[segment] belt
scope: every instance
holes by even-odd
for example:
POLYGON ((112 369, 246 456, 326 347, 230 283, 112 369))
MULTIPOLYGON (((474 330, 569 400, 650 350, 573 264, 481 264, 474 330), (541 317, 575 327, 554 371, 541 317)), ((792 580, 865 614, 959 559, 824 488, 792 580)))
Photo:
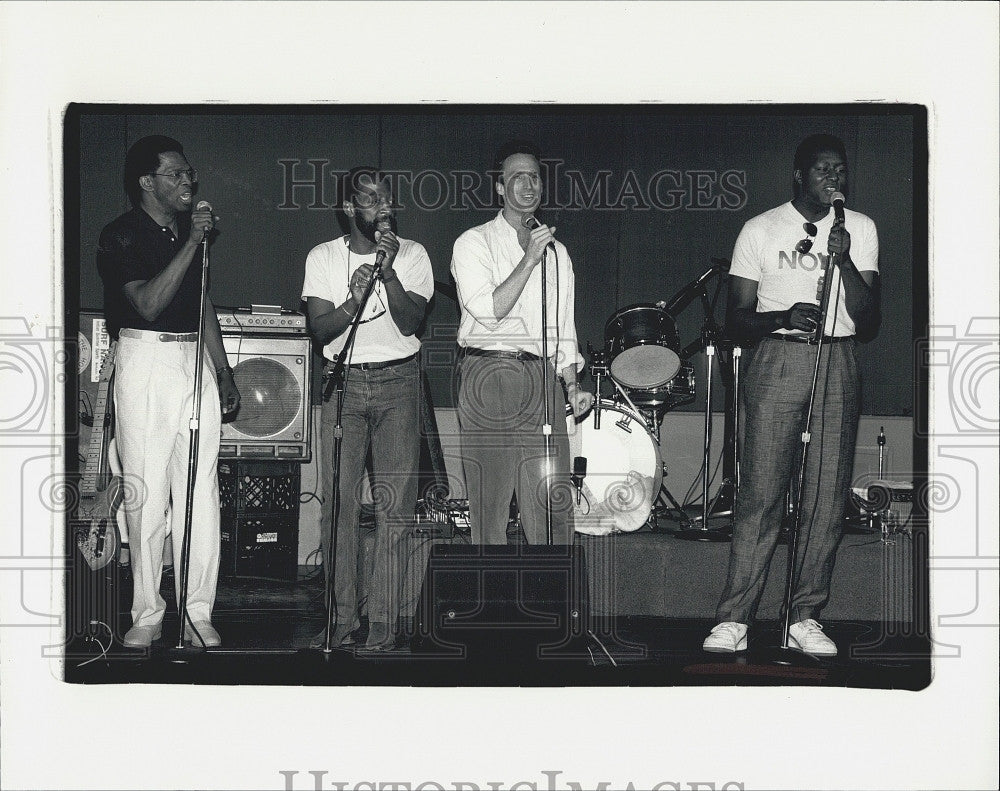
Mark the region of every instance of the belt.
POLYGON ((347 367, 357 370, 380 370, 404 364, 415 359, 416 353, 407 357, 384 361, 371 362, 351 364, 347 367))
MULTIPOLYGON (((765 336, 771 339, 787 342, 806 343, 815 346, 816 342, 812 335, 790 334, 780 334, 776 333, 765 336)), ((823 336, 823 344, 832 343, 838 343, 851 340, 855 337, 854 336, 823 336)))
POLYGON ((521 351, 491 350, 486 350, 473 347, 462 347, 460 354, 463 356, 474 356, 516 360, 524 362, 529 361, 542 361, 541 357, 532 353, 521 351))
POLYGON ((197 342, 198 332, 183 333, 159 332, 153 330, 142 330, 131 328, 121 328, 118 334, 122 337, 138 339, 147 342, 197 342))

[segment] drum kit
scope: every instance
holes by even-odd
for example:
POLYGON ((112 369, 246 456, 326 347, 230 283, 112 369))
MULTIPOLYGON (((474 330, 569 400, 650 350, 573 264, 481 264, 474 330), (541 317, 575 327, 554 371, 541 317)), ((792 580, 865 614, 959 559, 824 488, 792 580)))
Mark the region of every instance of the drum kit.
POLYGON ((605 323, 604 350, 588 348, 590 373, 596 383, 596 400, 593 410, 579 419, 566 412, 577 497, 575 508, 576 531, 593 536, 634 531, 646 526, 685 538, 708 541, 729 540, 731 523, 710 529, 709 518, 733 516, 738 476, 735 393, 739 369, 739 347, 724 339, 714 320, 714 309, 724 278, 720 278, 713 300, 703 285, 712 275, 725 271, 729 262, 715 261, 715 266, 668 301, 634 304, 616 311, 605 323), (702 515, 691 517, 665 486, 667 469, 660 452, 660 426, 665 413, 696 400, 696 368, 688 361, 697 353, 705 352, 705 440, 702 471, 702 515), (726 436, 724 442, 724 481, 713 501, 709 497, 711 463, 713 366, 716 351, 731 354, 732 367, 723 370, 726 389, 726 436), (674 317, 700 294, 706 317, 698 340, 682 348, 674 317), (676 528, 660 524, 669 521, 677 522, 676 528), (607 397, 601 390, 612 387, 607 397))

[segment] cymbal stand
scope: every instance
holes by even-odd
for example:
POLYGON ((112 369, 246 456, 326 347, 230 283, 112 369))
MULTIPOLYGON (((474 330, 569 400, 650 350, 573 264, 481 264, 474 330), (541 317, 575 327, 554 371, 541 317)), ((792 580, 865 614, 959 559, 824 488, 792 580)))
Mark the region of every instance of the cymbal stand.
MULTIPOLYGON (((724 386, 726 390, 726 402, 724 427, 723 472, 723 481, 712 502, 710 517, 730 516, 735 519, 740 479, 739 416, 739 391, 741 347, 734 344, 731 351, 729 376, 722 376, 724 386)), ((727 371, 720 354, 720 375, 727 371)), ((720 344, 720 352, 724 350, 720 344)))
POLYGON ((711 445, 713 430, 712 400, 714 363, 717 347, 717 340, 720 332, 714 320, 712 306, 708 300, 706 291, 702 290, 702 300, 706 316, 702 329, 701 339, 706 357, 705 369, 706 385, 704 421, 704 436, 702 478, 702 514, 700 518, 700 527, 693 527, 679 531, 675 535, 681 539, 703 541, 731 541, 731 524, 721 528, 709 529, 708 522, 710 511, 709 491, 711 472, 711 445))

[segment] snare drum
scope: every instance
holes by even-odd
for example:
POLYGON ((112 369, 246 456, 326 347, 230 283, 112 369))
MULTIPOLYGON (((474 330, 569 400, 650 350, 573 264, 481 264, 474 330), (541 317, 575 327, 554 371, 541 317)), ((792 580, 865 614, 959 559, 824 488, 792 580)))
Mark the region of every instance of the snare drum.
POLYGON ((658 444, 640 416, 624 406, 602 398, 582 419, 576 419, 567 408, 567 422, 571 459, 582 455, 587 461, 586 472, 581 489, 580 503, 576 504, 574 492, 574 517, 576 532, 594 535, 635 531, 642 527, 648 519, 662 479, 662 468, 658 444), (600 428, 596 427, 596 410, 600 410, 600 428))
MULTIPOLYGON (((651 408, 673 408, 693 401, 696 394, 696 389, 695 367, 688 365, 682 365, 677 375, 660 387, 646 388, 628 388, 628 396, 637 407, 642 409, 651 408)), ((624 401, 616 391, 615 396, 616 402, 624 401)))
POLYGON ((680 369, 680 340, 673 317, 662 307, 652 304, 636 304, 620 310, 609 319, 605 328, 605 341, 609 359, 611 376, 626 388, 644 389, 661 387, 674 378, 680 369))

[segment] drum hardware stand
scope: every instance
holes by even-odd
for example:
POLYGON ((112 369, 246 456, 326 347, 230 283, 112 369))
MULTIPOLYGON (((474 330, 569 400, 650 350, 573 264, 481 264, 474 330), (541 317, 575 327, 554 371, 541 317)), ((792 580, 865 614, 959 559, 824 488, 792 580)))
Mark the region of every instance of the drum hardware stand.
MULTIPOLYGON (((604 352, 596 352, 588 343, 588 350, 594 361, 591 365, 591 373, 595 380, 596 395, 594 409, 595 429, 600 430, 601 394, 601 377, 608 374, 608 369, 604 352)), ((657 417, 656 410, 642 410, 635 405, 630 398, 627 392, 613 377, 609 376, 610 381, 635 415, 639 417, 647 429, 653 433, 659 445, 659 421, 655 419, 657 417)))
MULTIPOLYGON (((666 516, 672 509, 678 516, 677 520, 681 529, 688 529, 693 527, 693 523, 680 504, 671 493, 665 482, 668 474, 668 469, 665 461, 661 461, 661 480, 660 487, 651 509, 649 521, 652 529, 657 532, 675 532, 675 531, 659 528, 657 521, 658 516, 666 516), (671 508, 655 505, 664 498, 669 502, 671 508)), ((654 407, 638 412, 651 428, 658 450, 661 442, 660 425, 665 409, 658 409, 654 407)))
POLYGON ((601 412, 601 377, 609 374, 609 370, 605 351, 598 351, 594 350, 592 345, 588 340, 588 353, 592 359, 590 371, 595 380, 595 401, 593 409, 594 415, 594 426, 595 430, 600 430, 601 412))
MULTIPOLYGON (((862 534, 881 533, 883 543, 890 543, 884 522, 883 513, 877 510, 873 510, 865 500, 860 498, 856 499, 856 495, 852 491, 849 496, 852 502, 857 504, 861 513, 858 517, 850 516, 845 516, 844 529, 846 533, 855 534, 862 534)), ((878 451, 878 464, 877 481, 884 481, 884 448, 886 440, 883 425, 877 437, 878 451)))
MULTIPOLYGON (((741 347, 734 344, 731 350, 730 377, 722 376, 723 384, 726 389, 726 405, 724 417, 723 481, 711 505, 710 517, 728 516, 735 519, 738 498, 740 465, 739 432, 739 388, 741 347)), ((720 375, 726 371, 725 366, 720 366, 720 375)))
MULTIPOLYGON (((794 517, 788 539, 788 554, 785 587, 782 605, 783 612, 781 645, 773 649, 772 662, 782 665, 818 664, 819 659, 789 646, 789 632, 791 624, 791 599, 798 576, 797 560, 804 494, 805 473, 811 437, 811 427, 828 313, 834 275, 838 272, 834 253, 829 253, 829 259, 825 268, 820 303, 820 319, 816 327, 812 341, 816 347, 810 394, 804 427, 801 437, 801 450, 794 502, 794 517)), ((838 291, 833 314, 835 323, 840 284, 838 279, 838 291)), ((843 220, 839 218, 834 222, 834 228, 843 220)), ((827 387, 826 376, 822 387, 827 387)))
POLYGON ((377 255, 373 273, 367 286, 358 309, 354 316, 343 347, 329 375, 323 394, 325 402, 336 392, 336 420, 333 432, 334 440, 332 474, 332 514, 331 533, 323 562, 326 567, 326 588, 324 594, 324 601, 326 614, 324 638, 322 652, 327 658, 332 652, 331 637, 333 629, 335 603, 334 598, 335 572, 334 556, 338 533, 338 522, 341 509, 340 484, 341 458, 343 435, 342 412, 349 370, 347 363, 362 316, 377 282, 381 276, 382 257, 377 255))
POLYGON ((667 466, 664 461, 661 465, 662 478, 659 492, 654 502, 651 512, 652 527, 654 531, 673 534, 678 531, 667 529, 660 529, 656 521, 661 516, 666 516, 672 511, 676 513, 679 526, 681 530, 689 530, 694 529, 694 523, 667 487, 664 481, 667 475, 667 466), (670 507, 655 505, 663 498, 669 501, 670 507))
MULTIPOLYGON (((869 512, 868 517, 869 529, 878 530, 881 536, 881 542, 885 545, 890 545, 895 543, 890 537, 891 533, 895 532, 888 506, 884 512, 869 512)), ((884 427, 880 427, 880 431, 877 438, 878 450, 878 481, 884 481, 884 450, 886 442, 884 427)))
MULTIPOLYGON (((723 542, 732 540, 732 528, 730 523, 720 528, 708 528, 710 512, 709 490, 711 470, 712 411, 713 371, 718 339, 720 332, 714 320, 712 309, 715 300, 710 304, 703 288, 701 295, 706 317, 698 347, 703 345, 706 358, 705 372, 706 380, 703 460, 702 475, 702 513, 700 519, 700 527, 691 527, 678 531, 673 535, 686 540, 709 541, 723 542)), ((696 517, 691 521, 698 522, 700 518, 696 517)), ((689 349, 684 349, 686 356, 689 349)))

